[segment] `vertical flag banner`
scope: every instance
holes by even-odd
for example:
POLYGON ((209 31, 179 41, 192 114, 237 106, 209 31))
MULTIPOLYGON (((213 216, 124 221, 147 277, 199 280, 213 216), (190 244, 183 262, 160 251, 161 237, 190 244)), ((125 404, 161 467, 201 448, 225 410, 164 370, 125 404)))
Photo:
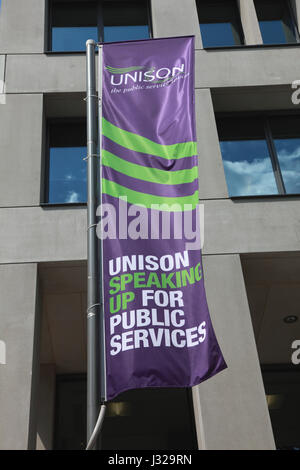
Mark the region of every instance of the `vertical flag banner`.
POLYGON ((148 387, 191 387, 209 378, 227 367, 217 342, 210 318, 205 293, 199 238, 198 181, 198 161, 195 128, 194 93, 194 37, 178 37, 172 38, 104 44, 102 64, 102 108, 101 171, 102 203, 98 214, 101 220, 97 229, 102 245, 103 304, 105 328, 106 368, 106 397, 109 401, 124 390, 148 387))

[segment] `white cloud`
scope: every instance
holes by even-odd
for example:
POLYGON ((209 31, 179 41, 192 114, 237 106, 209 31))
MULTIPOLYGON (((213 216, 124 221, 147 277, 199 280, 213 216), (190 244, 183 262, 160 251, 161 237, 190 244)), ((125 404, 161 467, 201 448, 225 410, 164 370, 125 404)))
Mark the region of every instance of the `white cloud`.
POLYGON ((256 159, 251 162, 245 160, 232 162, 233 161, 224 160, 224 167, 229 188, 232 195, 253 195, 276 194, 277 190, 274 176, 270 160, 266 158, 267 159, 256 159))
MULTIPOLYGON (((229 188, 230 194, 235 196, 242 195, 257 195, 278 194, 270 158, 255 158, 251 161, 245 160, 235 161, 231 161, 227 158, 230 154, 230 142, 226 142, 222 149, 224 157, 226 154, 227 160, 224 159, 224 167, 229 188)), ((284 149, 278 151, 278 156, 280 163, 283 179, 288 193, 300 193, 300 145, 290 152, 284 149)))
POLYGON ((69 191, 68 194, 66 201, 68 203, 74 203, 79 202, 79 193, 78 193, 74 191, 69 191))
POLYGON ((288 193, 300 193, 300 145, 291 152, 289 152, 283 149, 278 152, 278 156, 280 163, 282 174, 286 189, 288 193))
POLYGON ((284 159, 288 161, 294 160, 300 158, 300 146, 290 153, 284 149, 278 152, 278 155, 279 159, 284 159))

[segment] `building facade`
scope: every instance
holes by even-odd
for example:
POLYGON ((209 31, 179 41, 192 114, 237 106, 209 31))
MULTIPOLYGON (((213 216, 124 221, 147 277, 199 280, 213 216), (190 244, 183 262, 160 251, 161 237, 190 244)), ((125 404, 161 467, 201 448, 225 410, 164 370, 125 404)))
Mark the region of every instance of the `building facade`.
POLYGON ((205 235, 203 258, 206 290, 211 317, 228 369, 192 390, 132 391, 116 400, 110 407, 104 428, 103 449, 267 449, 298 447, 300 436, 297 427, 300 365, 292 361, 293 347, 300 338, 299 322, 300 286, 300 124, 296 79, 300 80, 299 49, 300 0, 269 2, 265 0, 209 1, 181 0, 154 0, 150 2, 2 0, 0 18, 0 279, 0 449, 63 449, 84 447, 86 363, 86 225, 84 148, 85 90, 85 41, 88 35, 103 41, 195 35, 196 78, 195 88, 199 168, 200 202, 204 204, 205 235))

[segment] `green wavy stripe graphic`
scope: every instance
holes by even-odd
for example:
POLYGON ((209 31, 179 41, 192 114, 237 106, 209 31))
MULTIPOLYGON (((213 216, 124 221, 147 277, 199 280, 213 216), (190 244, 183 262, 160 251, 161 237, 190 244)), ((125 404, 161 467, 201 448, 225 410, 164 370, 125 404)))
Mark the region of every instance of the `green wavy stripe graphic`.
POLYGON ((124 196, 126 196, 128 203, 136 205, 142 205, 150 209, 155 209, 154 205, 158 205, 162 206, 161 210, 172 212, 179 212, 196 209, 198 201, 198 190, 192 196, 178 197, 164 197, 138 192, 125 187, 102 177, 102 193, 117 198, 124 196), (183 206, 188 205, 188 208, 183 206))
POLYGON ((102 151, 102 164, 125 175, 149 182, 170 185, 175 185, 193 182, 198 176, 198 170, 197 166, 190 169, 175 171, 170 171, 147 167, 126 161, 119 157, 104 149, 102 151))
POLYGON ((138 71, 144 69, 144 66, 133 66, 125 68, 116 68, 108 66, 105 66, 105 67, 110 73, 115 74, 121 74, 128 73, 134 71, 138 71))
POLYGON ((102 118, 102 134, 127 149, 156 156, 167 159, 180 159, 197 155, 197 143, 192 141, 188 142, 178 143, 170 145, 161 145, 147 138, 119 128, 105 119, 106 118, 102 118))

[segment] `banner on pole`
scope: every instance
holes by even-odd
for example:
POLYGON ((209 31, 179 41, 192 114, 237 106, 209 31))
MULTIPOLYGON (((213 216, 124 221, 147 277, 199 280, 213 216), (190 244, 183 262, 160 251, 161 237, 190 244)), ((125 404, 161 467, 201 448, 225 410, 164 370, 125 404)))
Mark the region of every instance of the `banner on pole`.
POLYGON ((227 367, 215 336, 208 309, 205 292, 201 256, 198 197, 198 163, 195 127, 194 94, 194 37, 178 37, 172 38, 104 44, 102 64, 102 96, 101 181, 102 191, 97 232, 102 244, 103 309, 105 326, 106 375, 106 399, 110 400, 125 390, 148 387, 191 387, 207 379, 227 367))

